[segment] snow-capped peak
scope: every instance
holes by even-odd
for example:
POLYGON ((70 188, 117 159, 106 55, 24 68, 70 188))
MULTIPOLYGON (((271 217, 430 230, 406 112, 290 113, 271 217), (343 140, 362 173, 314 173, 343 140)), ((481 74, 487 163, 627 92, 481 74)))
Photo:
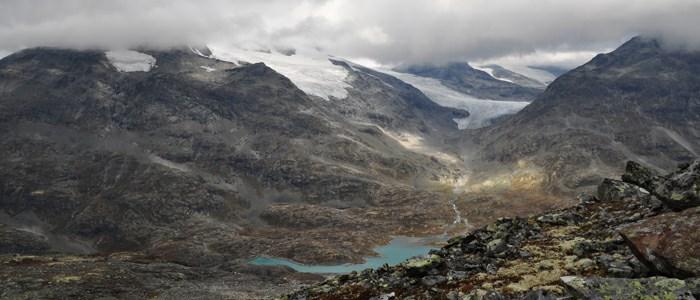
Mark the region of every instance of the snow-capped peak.
POLYGON ((290 79, 293 83, 307 94, 317 96, 327 100, 333 98, 342 99, 347 97, 348 93, 346 89, 351 87, 345 80, 348 75, 348 71, 341 66, 337 66, 331 63, 329 56, 318 53, 300 53, 298 51, 292 55, 280 53, 276 51, 256 51, 224 46, 210 45, 209 47, 213 54, 210 57, 239 64, 242 62, 254 63, 261 62, 290 79))

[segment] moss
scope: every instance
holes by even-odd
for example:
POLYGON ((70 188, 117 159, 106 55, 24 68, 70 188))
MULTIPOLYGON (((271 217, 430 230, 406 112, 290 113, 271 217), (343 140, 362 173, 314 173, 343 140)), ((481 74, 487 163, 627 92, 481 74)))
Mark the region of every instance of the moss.
POLYGON ((559 244, 559 248, 566 253, 572 253, 576 246, 581 243, 588 240, 584 239, 586 238, 577 237, 575 239, 569 240, 564 241, 559 244))
POLYGON ((684 196, 681 194, 676 193, 672 193, 671 197, 669 198, 672 200, 676 201, 680 201, 684 199, 684 196))
POLYGON ((441 261, 441 257, 437 255, 431 255, 430 257, 426 258, 416 259, 412 259, 407 261, 404 266, 409 269, 417 269, 426 268, 435 264, 437 264, 441 261))

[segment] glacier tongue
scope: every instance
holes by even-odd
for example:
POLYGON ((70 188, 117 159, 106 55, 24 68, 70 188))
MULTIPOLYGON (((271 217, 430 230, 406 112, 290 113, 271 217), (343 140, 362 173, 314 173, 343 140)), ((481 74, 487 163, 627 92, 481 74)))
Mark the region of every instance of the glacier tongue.
POLYGON ((239 64, 242 62, 254 63, 261 62, 288 78, 299 88, 308 94, 318 96, 329 101, 332 98, 343 99, 347 97, 348 93, 346 89, 351 87, 345 80, 349 73, 343 67, 337 66, 331 63, 328 56, 317 53, 308 53, 289 55, 278 53, 273 51, 265 52, 241 49, 233 47, 226 47, 210 45, 213 59, 214 58, 239 64))
POLYGON ((409 84, 422 91, 425 95, 438 104, 443 106, 464 109, 470 113, 469 117, 461 119, 453 119, 457 124, 459 129, 472 129, 484 127, 490 125, 491 120, 497 117, 505 115, 513 114, 523 109, 530 102, 512 101, 503 101, 483 99, 479 99, 457 91, 450 88, 444 85, 437 79, 423 77, 410 74, 397 72, 389 70, 381 70, 381 72, 391 75, 409 84))

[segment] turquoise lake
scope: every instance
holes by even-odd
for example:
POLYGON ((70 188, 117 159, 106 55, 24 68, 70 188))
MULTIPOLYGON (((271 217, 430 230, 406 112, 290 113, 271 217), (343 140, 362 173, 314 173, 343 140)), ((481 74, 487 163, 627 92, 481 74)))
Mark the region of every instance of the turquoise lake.
POLYGON ((431 249, 437 248, 437 246, 432 246, 435 242, 443 240, 442 238, 435 238, 427 239, 398 236, 393 238, 389 244, 375 248, 374 251, 380 255, 378 256, 365 257, 365 262, 360 264, 322 265, 306 265, 282 258, 258 257, 250 261, 251 264, 268 266, 273 265, 281 265, 290 267, 298 272, 313 273, 349 273, 353 271, 361 271, 368 268, 378 268, 385 264, 394 265, 398 264, 412 257, 427 255, 431 249))

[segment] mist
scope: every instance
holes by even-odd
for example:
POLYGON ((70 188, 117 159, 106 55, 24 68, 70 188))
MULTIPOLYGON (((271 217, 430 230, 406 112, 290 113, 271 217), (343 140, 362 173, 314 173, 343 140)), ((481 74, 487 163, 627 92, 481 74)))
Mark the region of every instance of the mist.
POLYGON ((73 0, 48 1, 32 0, 5 0, 0 3, 0 55, 28 47, 46 46, 76 48, 121 49, 139 47, 166 48, 185 45, 228 44, 257 49, 314 49, 342 57, 370 60, 382 64, 423 63, 438 63, 458 60, 479 61, 507 57, 555 57, 562 53, 594 53, 613 48, 636 34, 660 38, 665 44, 687 49, 699 49, 700 2, 695 0, 600 0, 578 1, 530 0, 394 0, 372 1, 368 0, 244 1, 205 0, 197 1, 172 0, 141 1, 131 0, 109 1, 73 0))

